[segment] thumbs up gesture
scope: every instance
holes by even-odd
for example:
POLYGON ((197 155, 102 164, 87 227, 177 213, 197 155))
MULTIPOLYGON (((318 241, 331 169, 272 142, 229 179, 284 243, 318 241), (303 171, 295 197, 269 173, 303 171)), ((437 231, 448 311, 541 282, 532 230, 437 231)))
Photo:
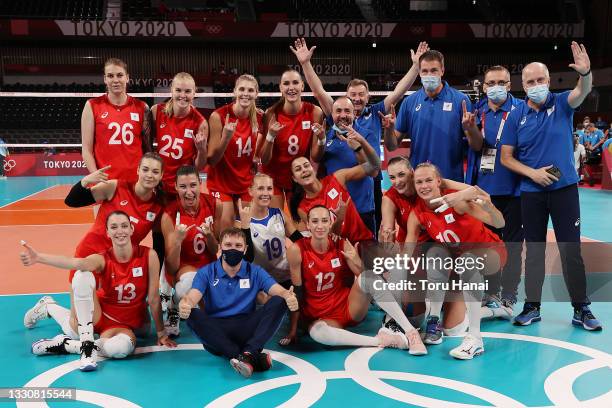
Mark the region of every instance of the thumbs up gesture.
POLYGON ((20 253, 20 259, 23 265, 26 266, 30 266, 36 264, 38 261, 38 253, 32 248, 24 241, 22 239, 21 244, 24 248, 24 249, 25 250, 20 253))
POLYGON ((296 295, 294 293, 294 289, 292 285, 289 290, 286 293, 285 300, 289 310, 292 311, 297 311, 298 309, 298 303, 296 295))

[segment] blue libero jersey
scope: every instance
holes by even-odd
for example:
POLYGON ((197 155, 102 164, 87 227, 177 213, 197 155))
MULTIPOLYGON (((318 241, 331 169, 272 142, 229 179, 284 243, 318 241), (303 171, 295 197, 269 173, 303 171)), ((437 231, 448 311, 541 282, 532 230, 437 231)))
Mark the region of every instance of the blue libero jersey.
POLYGON ((570 91, 560 93, 550 93, 539 111, 532 109, 526 102, 515 110, 507 124, 509 130, 502 137, 501 144, 514 146, 517 160, 530 167, 536 169, 551 165, 555 166, 561 171, 561 178, 547 187, 542 186, 523 176, 521 183, 521 191, 530 192, 551 191, 559 189, 578 182, 578 177, 574 165, 573 130, 573 119, 574 109, 568 104, 568 98, 570 91))
POLYGON ((191 287, 198 290, 202 293, 207 315, 214 317, 226 317, 249 313, 255 310, 257 292, 262 291, 267 292, 276 282, 264 269, 259 266, 243 261, 239 271, 233 278, 228 276, 223 269, 220 259, 201 268, 197 272, 191 287))
POLYGON ((251 235, 254 247, 254 252, 255 256, 254 263, 262 267, 278 282, 286 281, 290 279, 289 267, 286 255, 285 236, 285 220, 282 211, 277 208, 269 208, 267 216, 261 219, 251 218, 250 227, 251 235))
POLYGON ((423 88, 405 98, 402 103, 397 117, 395 127, 397 131, 407 134, 411 141, 411 147, 410 160, 413 167, 421 163, 429 161, 437 166, 445 178, 463 182, 463 159, 464 135, 461 123, 462 115, 462 101, 466 101, 467 109, 471 111, 472 107, 469 97, 449 86, 445 80, 442 92, 432 99, 428 97, 423 88))
POLYGON ((493 111, 488 105, 488 100, 486 97, 476 105, 476 122, 481 130, 484 121, 484 139, 483 150, 479 152, 469 149, 468 154, 467 168, 465 180, 467 184, 477 185, 491 195, 498 196, 520 196, 520 177, 517 173, 513 172, 501 164, 501 141, 496 140, 501 129, 501 136, 509 131, 506 125, 511 116, 516 111, 516 107, 525 103, 520 99, 515 98, 508 93, 508 98, 504 103, 497 111, 493 111), (491 149, 496 147, 497 153, 496 152, 494 172, 480 171, 482 152, 485 149, 491 149), (503 127, 501 120, 506 118, 503 127))

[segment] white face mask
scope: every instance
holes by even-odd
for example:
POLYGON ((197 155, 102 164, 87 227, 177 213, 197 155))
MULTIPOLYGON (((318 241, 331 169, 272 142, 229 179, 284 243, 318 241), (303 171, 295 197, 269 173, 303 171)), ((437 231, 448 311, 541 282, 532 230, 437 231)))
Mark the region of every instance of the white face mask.
POLYGON ((527 95, 530 100, 536 104, 541 104, 545 102, 549 92, 548 84, 540 84, 527 89, 527 95))
POLYGON ((421 81, 424 89, 428 92, 432 92, 434 91, 440 86, 441 82, 441 77, 436 75, 430 75, 428 76, 421 76, 421 81))
POLYGON ((507 91, 505 86, 499 85, 495 85, 497 86, 488 87, 486 92, 488 99, 497 104, 504 102, 507 98, 507 91))

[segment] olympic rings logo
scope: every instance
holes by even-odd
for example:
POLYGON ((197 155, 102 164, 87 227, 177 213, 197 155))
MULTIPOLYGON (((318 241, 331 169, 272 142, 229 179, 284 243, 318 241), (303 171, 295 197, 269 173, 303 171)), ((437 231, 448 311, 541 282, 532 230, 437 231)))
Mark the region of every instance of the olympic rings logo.
POLYGON ((5 172, 10 172, 16 165, 16 164, 15 160, 11 159, 5 161, 3 167, 5 172))
MULTIPOLYGON (((425 396, 392 386, 383 379, 425 384, 450 389, 463 394, 478 398, 493 406, 516 407, 524 408, 525 404, 507 395, 478 385, 443 377, 400 371, 390 371, 370 370, 369 363, 372 357, 382 350, 377 348, 358 348, 347 356, 344 363, 345 370, 331 371, 322 371, 311 363, 293 355, 277 351, 267 350, 273 359, 293 370, 294 374, 253 382, 221 395, 205 406, 212 408, 235 406, 263 393, 294 384, 300 385, 295 394, 279 406, 288 407, 304 407, 316 404, 325 393, 329 380, 346 379, 352 380, 368 391, 393 400, 426 407, 436 407, 442 405, 469 406, 448 401, 425 396)), ((612 390, 587 400, 579 400, 573 391, 573 384, 580 376, 601 368, 612 367, 612 355, 596 349, 559 340, 541 337, 509 333, 483 332, 483 337, 505 340, 534 343, 576 353, 587 358, 560 368, 548 375, 544 384, 544 393, 553 405, 545 408, 572 406, 612 406, 612 390)), ((132 408, 140 408, 138 405, 128 400, 100 392, 77 390, 77 400, 104 407, 120 406, 132 408)), ((79 359, 52 368, 38 375, 24 385, 26 387, 47 387, 65 375, 79 368, 79 359)), ((137 348, 135 354, 158 352, 203 350, 202 344, 181 344, 176 348, 154 346, 137 348)), ((28 404, 17 402, 17 407, 47 407, 46 403, 28 404)), ((479 407, 483 405, 468 405, 479 407)))
POLYGON ((222 26, 218 25, 208 25, 207 24, 206 29, 209 34, 219 34, 222 30, 222 26))

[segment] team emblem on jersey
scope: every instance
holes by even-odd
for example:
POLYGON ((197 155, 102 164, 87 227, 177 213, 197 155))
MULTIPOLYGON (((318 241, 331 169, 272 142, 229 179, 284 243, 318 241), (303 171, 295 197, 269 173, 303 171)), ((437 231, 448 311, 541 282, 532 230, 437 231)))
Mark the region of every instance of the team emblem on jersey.
POLYGON ((326 147, 330 147, 332 145, 333 141, 333 139, 332 139, 328 141, 326 145, 326 147))
POLYGON ((451 213, 444 215, 444 218, 447 224, 449 224, 455 222, 455 221, 454 217, 452 213, 451 213))
POLYGON ((128 204, 128 200, 122 200, 120 203, 121 206, 126 206, 128 204))
POLYGON ((260 235, 259 234, 258 232, 254 232, 253 235, 254 238, 256 238, 260 235))
POLYGON ((205 218, 205 223, 209 224, 213 224, 214 223, 213 216, 209 216, 205 218))
POLYGON ((368 113, 367 113, 363 116, 365 120, 369 120, 372 114, 370 114, 372 113, 368 111, 368 113))
POLYGON ((521 121, 520 124, 520 125, 524 125, 526 121, 527 117, 525 116, 524 116, 521 121))
POLYGON ((310 129, 311 127, 311 122, 309 121, 302 121, 302 129, 305 130, 310 129))
POLYGON ((401 208, 400 211, 403 216, 405 212, 405 209, 403 208, 401 208))
POLYGON ((193 129, 185 129, 184 134, 184 138, 193 138, 193 129))
POLYGON ((104 112, 101 116, 102 119, 106 118, 108 116, 108 112, 104 112))
POLYGON ((332 200, 336 198, 339 194, 337 190, 334 188, 332 188, 327 194, 332 200))
POLYGON ((160 126, 160 130, 161 129, 165 128, 166 124, 164 123, 163 122, 160 126))
POLYGON ((312 268, 314 265, 314 261, 312 261, 308 263, 308 268, 312 268))
POLYGON ((213 287, 214 287, 219 283, 219 279, 217 277, 213 282, 213 287))
POLYGON ((274 227, 277 232, 281 232, 284 231, 284 226, 279 222, 278 222, 274 224, 274 227))
POLYGON ((133 277, 142 277, 143 275, 143 271, 142 267, 135 267, 131 269, 133 270, 132 271, 133 277))
POLYGON ((547 115, 550 116, 555 110, 555 106, 550 107, 552 108, 547 109, 547 115))
POLYGON ((248 279, 240 279, 239 284, 240 288, 242 289, 246 288, 246 289, 250 288, 250 280, 248 279))
POLYGON ((444 102, 443 107, 443 111, 452 111, 452 102, 444 102))
POLYGON ((420 103, 416 106, 415 111, 417 112, 421 109, 421 105, 420 103))
POLYGON ((134 112, 131 112, 130 115, 131 120, 134 121, 138 122, 139 120, 139 114, 134 112))
POLYGON ((332 268, 336 268, 340 267, 340 259, 338 258, 334 258, 331 260, 331 264, 332 268))
POLYGON ((131 222, 131 223, 136 224, 140 223, 138 222, 140 221, 136 218, 132 216, 129 217, 129 218, 131 222))
POLYGON ((156 214, 154 212, 148 211, 147 210, 146 216, 146 220, 149 221, 154 221, 156 214))

